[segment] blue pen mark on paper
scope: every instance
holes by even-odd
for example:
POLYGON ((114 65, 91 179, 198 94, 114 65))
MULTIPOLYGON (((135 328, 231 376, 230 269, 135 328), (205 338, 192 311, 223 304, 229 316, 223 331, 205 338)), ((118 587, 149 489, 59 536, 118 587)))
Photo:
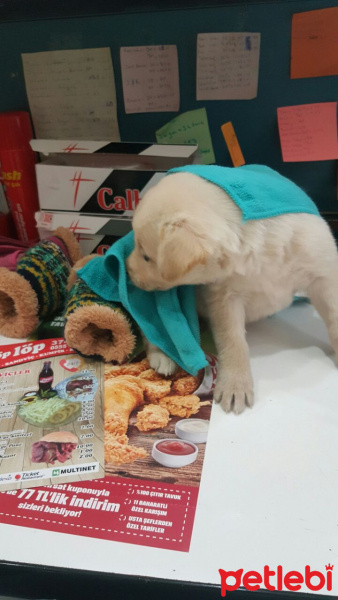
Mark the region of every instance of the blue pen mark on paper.
POLYGON ((252 48, 251 44, 251 40, 250 36, 246 36, 245 39, 245 49, 247 50, 251 50, 252 48))

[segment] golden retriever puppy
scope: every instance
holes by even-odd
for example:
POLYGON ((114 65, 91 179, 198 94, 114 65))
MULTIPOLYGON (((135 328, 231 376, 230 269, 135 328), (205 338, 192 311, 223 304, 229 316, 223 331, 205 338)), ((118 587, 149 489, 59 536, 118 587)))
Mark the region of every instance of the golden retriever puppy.
MULTIPOLYGON (((131 278, 136 285, 146 290, 164 290, 183 284, 201 285, 198 289, 198 303, 209 317, 218 352, 219 368, 214 398, 227 411, 242 412, 246 406, 252 406, 254 400, 253 383, 250 367, 248 346, 246 341, 245 324, 273 314, 292 303, 294 295, 299 290, 305 291, 326 324, 333 349, 338 356, 338 255, 334 239, 324 220, 313 214, 286 214, 271 218, 243 222, 241 210, 221 188, 191 173, 174 173, 165 177, 145 194, 134 215, 135 248, 126 263, 131 278)), ((174 371, 175 364, 157 348, 149 344, 148 357, 151 367, 167 375, 174 371)))

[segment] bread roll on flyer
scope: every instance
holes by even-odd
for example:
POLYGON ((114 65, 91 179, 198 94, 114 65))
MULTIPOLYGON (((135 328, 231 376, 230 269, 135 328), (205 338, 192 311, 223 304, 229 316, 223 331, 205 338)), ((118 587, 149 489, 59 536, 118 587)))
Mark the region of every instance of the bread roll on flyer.
POLYGON ((0 492, 40 486, 83 481, 104 477, 103 412, 103 366, 101 362, 81 357, 66 344, 63 337, 2 346, 0 354, 0 492))

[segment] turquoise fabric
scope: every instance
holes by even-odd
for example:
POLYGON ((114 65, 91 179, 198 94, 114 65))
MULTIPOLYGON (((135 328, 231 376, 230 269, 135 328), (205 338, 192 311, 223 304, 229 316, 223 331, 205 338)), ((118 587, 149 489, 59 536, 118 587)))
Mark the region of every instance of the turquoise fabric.
POLYGON ((195 298, 195 288, 191 286, 182 286, 166 291, 144 291, 136 287, 130 279, 125 267, 125 262, 134 247, 134 233, 131 232, 113 244, 104 257, 97 257, 92 260, 78 272, 78 276, 97 294, 107 301, 120 302, 135 320, 148 340, 157 346, 181 367, 189 373, 194 375, 207 364, 204 353, 200 347, 199 326, 195 298))
POLYGON ((220 187, 225 190, 242 211, 243 221, 261 219, 273 217, 288 213, 308 213, 320 216, 317 207, 304 191, 291 181, 269 167, 261 165, 245 165, 237 168, 208 165, 190 165, 182 167, 168 170, 167 175, 175 173, 186 172, 194 174, 220 187))

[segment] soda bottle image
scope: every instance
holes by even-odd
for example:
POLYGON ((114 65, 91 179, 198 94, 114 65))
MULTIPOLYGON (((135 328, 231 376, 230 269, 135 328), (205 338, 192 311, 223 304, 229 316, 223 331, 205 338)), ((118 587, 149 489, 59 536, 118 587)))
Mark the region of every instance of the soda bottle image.
POLYGON ((52 387, 54 373, 51 367, 51 361, 48 361, 44 362, 43 367, 39 375, 39 394, 42 395, 41 392, 45 392, 51 389, 52 387))

